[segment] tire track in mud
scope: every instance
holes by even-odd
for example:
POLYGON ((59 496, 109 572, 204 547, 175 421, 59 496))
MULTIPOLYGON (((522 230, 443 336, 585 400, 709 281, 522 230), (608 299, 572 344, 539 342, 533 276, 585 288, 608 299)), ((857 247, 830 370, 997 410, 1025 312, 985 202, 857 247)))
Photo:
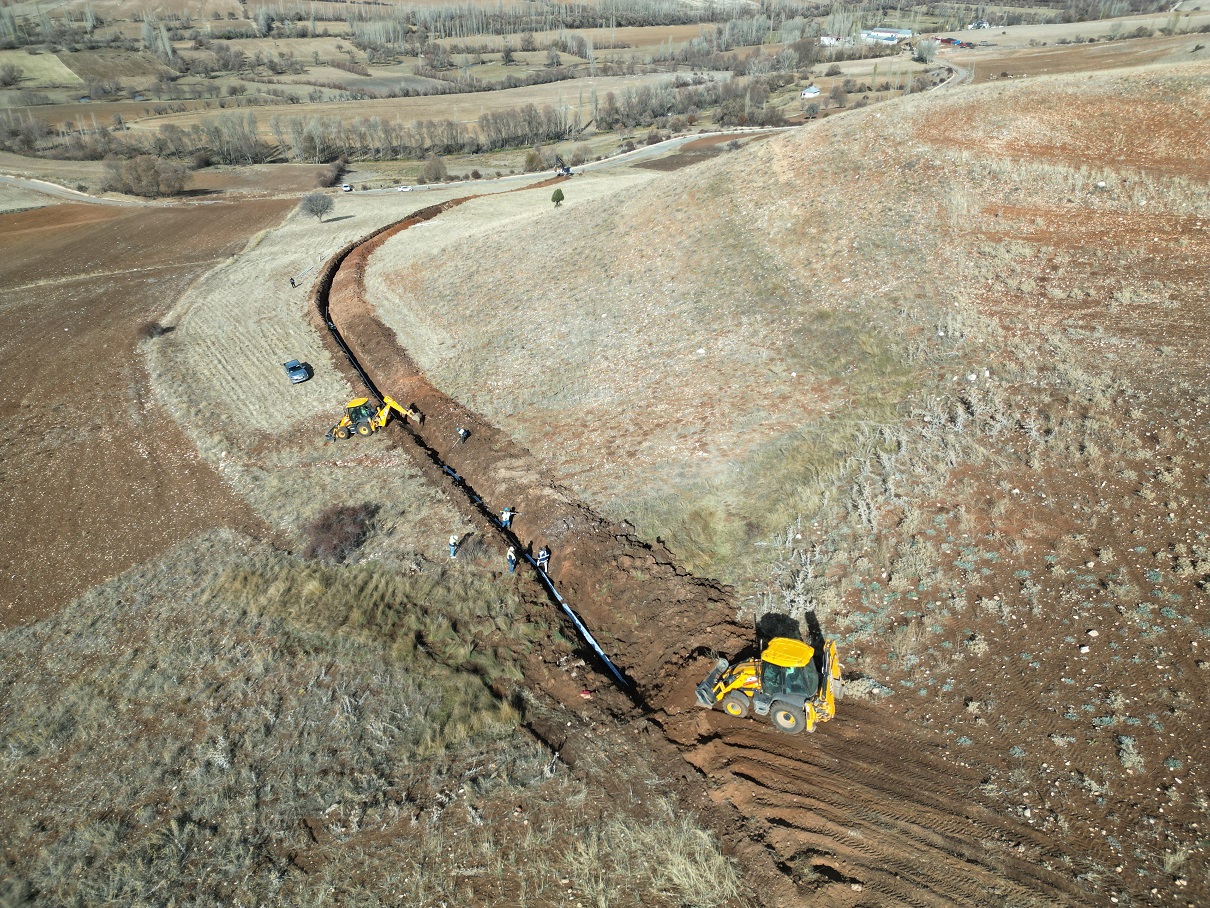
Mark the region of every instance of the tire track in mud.
POLYGON ((1040 857, 1058 858, 1045 835, 979 801, 976 772, 948 758, 938 738, 870 704, 841 701, 837 718, 815 734, 790 739, 759 720, 739 720, 695 706, 692 689, 711 666, 710 652, 733 655, 752 642, 753 632, 735 621, 736 606, 728 590, 682 571, 667 548, 632 536, 628 525, 607 522, 547 476, 540 462, 512 438, 436 389, 421 373, 393 332, 378 321, 365 289, 368 258, 388 239, 477 196, 469 196, 425 208, 342 249, 328 261, 312 288, 310 312, 336 363, 345 359, 328 327, 338 330, 352 365, 341 368, 356 386, 356 368, 370 390, 382 390, 425 414, 422 426, 392 423, 415 443, 407 446, 421 472, 440 489, 452 482, 442 463, 457 471, 465 495, 451 497, 485 534, 532 552, 545 543, 553 550, 549 575, 633 684, 635 701, 661 735, 648 735, 650 746, 673 762, 678 755, 695 770, 682 773, 687 799, 700 807, 765 904, 971 906, 1092 904, 1091 897, 1073 880, 1042 867, 1040 857), (507 504, 518 511, 511 532, 501 530, 493 517, 507 504), (464 445, 456 435, 458 426, 472 433, 464 445))

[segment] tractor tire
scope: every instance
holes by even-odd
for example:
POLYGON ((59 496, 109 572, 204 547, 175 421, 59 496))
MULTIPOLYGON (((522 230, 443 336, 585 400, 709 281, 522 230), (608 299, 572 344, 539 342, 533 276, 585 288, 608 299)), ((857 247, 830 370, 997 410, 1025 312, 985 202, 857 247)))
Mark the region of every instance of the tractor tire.
POLYGON ((373 428, 369 422, 361 422, 357 424, 356 429, 357 433, 362 436, 370 436, 373 432, 373 428))
POLYGON ((773 704, 770 710, 770 718, 773 724, 781 731, 787 734, 794 735, 800 734, 807 726, 804 709, 780 701, 773 704))
POLYGON ((721 704, 724 712, 731 716, 738 718, 744 718, 748 716, 750 711, 750 700, 746 695, 735 692, 731 692, 724 697, 721 704))
POLYGON ((336 438, 342 440, 347 439, 351 436, 348 427, 342 426, 338 426, 333 431, 336 438))

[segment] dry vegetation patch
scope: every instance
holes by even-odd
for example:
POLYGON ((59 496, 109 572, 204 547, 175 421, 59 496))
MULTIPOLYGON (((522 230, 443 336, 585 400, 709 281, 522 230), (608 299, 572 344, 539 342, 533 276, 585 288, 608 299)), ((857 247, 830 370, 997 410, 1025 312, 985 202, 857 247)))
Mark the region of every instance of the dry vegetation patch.
POLYGON ((594 200, 550 230, 553 210, 509 225, 509 237, 476 236, 373 266, 383 311, 406 347, 418 335, 421 366, 449 392, 505 427, 591 502, 665 540, 688 565, 738 580, 753 610, 815 616, 843 639, 847 663, 885 708, 944 737, 947 757, 986 773, 980 799, 1009 822, 1026 822, 1058 844, 1036 860, 1096 899, 1171 895, 1197 901, 1210 883, 1193 855, 1203 855, 1208 783, 1198 704, 1204 700, 1208 529, 1196 503, 1206 493, 1209 392, 1205 380, 1206 251, 1205 69, 1092 78, 1088 83, 999 86, 855 114, 594 200), (1142 97, 1136 132, 1109 129, 1116 99, 1142 97), (1090 116, 1065 119, 1050 112, 1055 94, 1090 116))
MULTIPOLYGON (((701 827, 647 787, 663 782, 640 757, 628 766, 609 766, 615 784, 636 786, 643 794, 605 798, 517 728, 520 698, 502 699, 488 689, 516 676, 515 658, 545 629, 520 617, 517 600, 470 569, 404 578, 378 568, 319 567, 271 553, 222 533, 193 540, 164 559, 112 581, 48 621, 0 635, 0 686, 9 705, 0 724, 0 836, 4 902, 155 903, 165 890, 196 903, 389 903, 406 890, 409 905, 446 905, 451 888, 469 902, 563 904, 571 894, 627 905, 718 905, 738 892, 736 872, 701 827)), ((586 770, 603 776, 607 760, 588 751, 586 770)))

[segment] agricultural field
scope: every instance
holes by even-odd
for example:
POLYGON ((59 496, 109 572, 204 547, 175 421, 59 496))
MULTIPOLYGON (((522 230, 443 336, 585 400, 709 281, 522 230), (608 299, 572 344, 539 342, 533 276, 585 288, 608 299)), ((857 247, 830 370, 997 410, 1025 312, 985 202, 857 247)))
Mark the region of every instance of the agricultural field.
POLYGON ((15 66, 21 70, 22 78, 19 84, 23 87, 74 86, 81 84, 81 78, 52 54, 28 54, 23 51, 6 50, 0 52, 0 67, 15 66))
MULTIPOLYGON (((4 89, 6 139, 45 156, 0 155, 0 286, 5 289, 0 619, 0 904, 387 904, 584 906, 1199 905, 1210 901, 1210 779, 1204 733, 1210 689, 1210 387, 1206 375, 1210 305, 1210 71, 1193 3, 1176 34, 1128 39, 1136 20, 980 30, 999 46, 938 55, 981 82, 935 88, 950 70, 897 55, 786 66, 788 41, 756 27, 731 62, 714 71, 702 110, 663 90, 677 67, 641 61, 692 47, 716 22, 595 30, 596 58, 636 70, 479 93, 347 100, 328 78, 384 89, 414 79, 409 58, 376 64, 339 21, 276 20, 270 35, 233 41, 261 62, 172 81, 158 67, 217 52, 186 29, 259 28, 256 9, 218 3, 159 10, 177 51, 80 46, 54 57, 116 101, 42 104, 26 85, 4 89), (816 735, 782 736, 764 720, 699 709, 692 691, 719 655, 735 658, 771 631, 809 637, 817 628, 838 644, 847 695, 816 735), (475 121, 529 104, 579 112, 581 128, 556 140, 339 160, 359 119, 475 121), (99 159, 135 136, 162 142, 157 154, 193 167, 180 197, 145 201, 110 191, 115 165, 99 159), (362 438, 323 437, 368 381, 419 413, 362 438), (848 94, 800 126, 717 131, 738 114, 808 116, 800 89, 848 94), (271 164, 216 163, 203 135, 271 164), (547 579, 504 558, 553 548, 547 579), (557 605, 572 607, 618 670, 613 673, 557 605), (271 72, 264 56, 289 50, 305 71, 271 72), (322 218, 298 203, 324 180, 322 218), (281 364, 305 361, 310 380, 291 385, 281 364), (553 175, 554 153, 574 160, 574 175, 553 175)), ((485 78, 542 69, 558 30, 541 30, 517 62, 454 60, 485 78)), ((105 0, 102 29, 145 35, 130 3, 105 0)))

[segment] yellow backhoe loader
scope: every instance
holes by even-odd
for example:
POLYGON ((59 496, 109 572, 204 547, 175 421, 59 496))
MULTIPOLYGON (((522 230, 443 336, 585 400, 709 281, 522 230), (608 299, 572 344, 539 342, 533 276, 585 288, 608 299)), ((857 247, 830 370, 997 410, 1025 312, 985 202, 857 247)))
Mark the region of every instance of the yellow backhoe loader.
POLYGON ((818 724, 828 721, 835 716, 835 700, 841 697, 841 670, 834 641, 823 641, 818 649, 799 640, 780 637, 772 639, 758 658, 745 660, 732 665, 720 657, 715 668, 695 689, 698 705, 709 709, 719 704, 728 715, 743 718, 754 712, 760 716, 768 716, 775 727, 788 734, 797 735, 803 731, 814 732, 818 724))
POLYGON ((350 401, 342 418, 325 436, 326 440, 346 439, 355 432, 360 435, 367 436, 384 427, 389 421, 392 411, 397 412, 401 417, 411 419, 419 425, 422 420, 421 414, 413 408, 402 406, 390 396, 384 395, 382 408, 376 410, 367 398, 359 398, 350 401))

